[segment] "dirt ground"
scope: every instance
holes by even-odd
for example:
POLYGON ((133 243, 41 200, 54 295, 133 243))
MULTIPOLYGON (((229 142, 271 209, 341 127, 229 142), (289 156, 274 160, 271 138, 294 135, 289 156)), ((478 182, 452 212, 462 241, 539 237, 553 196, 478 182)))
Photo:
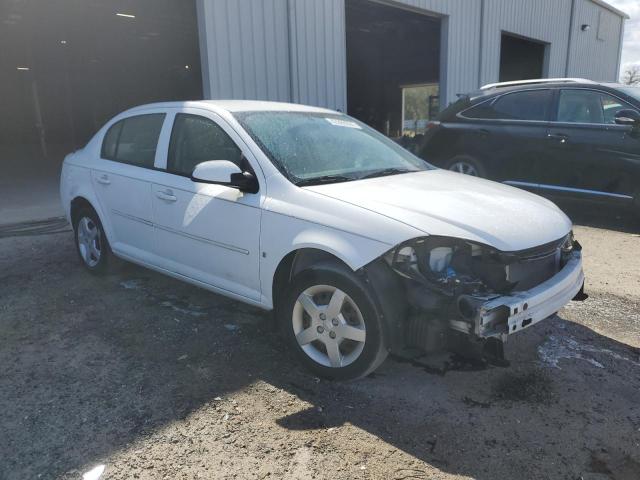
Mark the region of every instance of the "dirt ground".
POLYGON ((79 266, 70 232, 0 239, 0 479, 78 479, 96 466, 105 465, 103 479, 283 478, 288 479, 592 479, 640 480, 640 224, 607 214, 577 219, 576 236, 584 245, 588 301, 569 305, 556 316, 511 338, 506 348, 512 366, 479 368, 452 363, 440 373, 390 357, 376 373, 358 382, 336 383, 319 380, 298 367, 275 333, 270 315, 132 265, 123 265, 107 277, 93 278, 79 266))

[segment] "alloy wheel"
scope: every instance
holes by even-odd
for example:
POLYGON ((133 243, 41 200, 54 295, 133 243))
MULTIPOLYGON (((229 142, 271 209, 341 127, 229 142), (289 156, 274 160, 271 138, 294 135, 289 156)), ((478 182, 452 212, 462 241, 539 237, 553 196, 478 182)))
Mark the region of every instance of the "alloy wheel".
POLYGON ((364 349, 366 338, 366 328, 362 313, 352 298, 340 289, 327 285, 317 285, 308 288, 299 295, 293 309, 292 320, 293 331, 297 342, 306 355, 319 364, 331 368, 341 368, 349 365, 356 361, 364 349))
POLYGON ((475 166, 468 162, 462 161, 458 161, 449 166, 449 170, 460 173, 472 176, 478 177, 479 174, 475 166))
POLYGON ((101 256, 100 230, 97 224, 89 217, 82 217, 78 223, 77 232, 78 247, 81 256, 87 266, 94 267, 99 263, 101 256))

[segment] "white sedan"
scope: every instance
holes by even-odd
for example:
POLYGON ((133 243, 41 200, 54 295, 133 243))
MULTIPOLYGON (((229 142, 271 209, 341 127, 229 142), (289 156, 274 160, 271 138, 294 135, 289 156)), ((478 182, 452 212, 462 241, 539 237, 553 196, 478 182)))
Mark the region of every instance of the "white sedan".
POLYGON ((571 222, 552 202, 511 187, 434 168, 360 122, 336 111, 290 104, 244 101, 196 101, 147 105, 128 110, 108 122, 84 148, 66 157, 61 176, 61 198, 74 230, 78 253, 89 272, 103 273, 113 255, 264 309, 274 310, 287 341, 305 365, 320 376, 341 379, 358 378, 374 370, 390 352, 408 346, 428 349, 443 345, 443 338, 466 339, 469 345, 500 345, 508 336, 550 316, 575 297, 580 298, 584 281, 579 243, 573 239, 571 222))

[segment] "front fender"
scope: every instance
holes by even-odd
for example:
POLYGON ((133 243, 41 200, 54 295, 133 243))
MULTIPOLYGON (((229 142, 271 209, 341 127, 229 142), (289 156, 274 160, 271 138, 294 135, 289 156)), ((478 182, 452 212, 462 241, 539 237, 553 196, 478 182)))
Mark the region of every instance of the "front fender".
POLYGON ((301 249, 313 249, 327 252, 345 263, 351 270, 356 271, 375 260, 394 246, 392 245, 322 225, 273 212, 265 211, 262 218, 261 247, 262 252, 260 269, 262 300, 266 308, 273 308, 273 279, 279 264, 288 254, 301 249))

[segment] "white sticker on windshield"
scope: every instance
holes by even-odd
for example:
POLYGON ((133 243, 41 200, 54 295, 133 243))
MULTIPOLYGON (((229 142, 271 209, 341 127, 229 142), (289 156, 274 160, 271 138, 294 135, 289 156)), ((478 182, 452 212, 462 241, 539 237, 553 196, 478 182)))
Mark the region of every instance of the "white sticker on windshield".
POLYGON ((361 127, 355 122, 349 120, 345 120, 333 118, 325 118, 329 123, 335 126, 337 126, 349 128, 361 129, 361 127))

